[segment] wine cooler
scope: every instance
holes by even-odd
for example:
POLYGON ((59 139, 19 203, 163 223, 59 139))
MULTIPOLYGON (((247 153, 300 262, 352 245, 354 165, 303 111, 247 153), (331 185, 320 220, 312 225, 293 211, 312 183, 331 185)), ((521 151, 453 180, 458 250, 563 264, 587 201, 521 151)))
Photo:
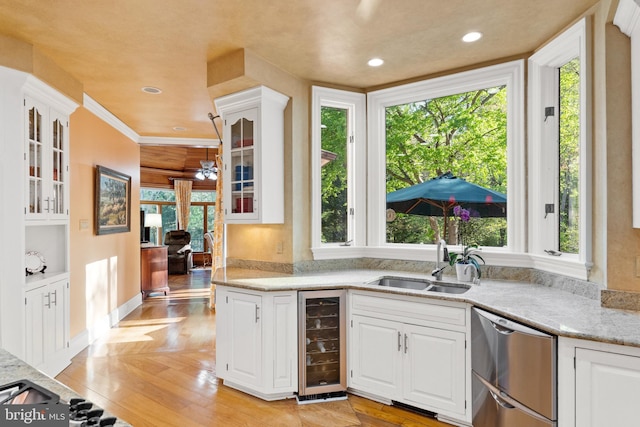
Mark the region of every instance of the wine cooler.
POLYGON ((346 398, 346 309, 345 302, 346 290, 324 290, 322 291, 303 291, 298 293, 299 333, 300 356, 299 361, 299 382, 298 399, 300 403, 318 400, 334 400, 346 398))

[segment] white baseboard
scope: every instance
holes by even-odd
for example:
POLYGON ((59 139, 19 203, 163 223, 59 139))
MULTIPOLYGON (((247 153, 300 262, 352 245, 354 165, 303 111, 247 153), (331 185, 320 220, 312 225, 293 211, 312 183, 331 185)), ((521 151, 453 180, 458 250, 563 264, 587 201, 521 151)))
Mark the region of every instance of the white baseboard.
POLYGON ((123 319, 135 309, 142 304, 142 294, 140 293, 135 296, 100 319, 93 325, 79 333, 70 340, 69 347, 69 358, 72 358, 81 352, 89 345, 99 338, 106 334, 110 329, 123 319))

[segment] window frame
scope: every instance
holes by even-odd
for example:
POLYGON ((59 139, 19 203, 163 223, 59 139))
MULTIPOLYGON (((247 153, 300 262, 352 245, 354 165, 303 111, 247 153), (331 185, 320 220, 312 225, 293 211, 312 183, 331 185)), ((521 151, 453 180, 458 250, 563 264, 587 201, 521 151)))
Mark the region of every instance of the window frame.
MULTIPOLYGON (((214 201, 191 201, 191 207, 203 207, 203 223, 204 229, 203 234, 203 249, 202 253, 207 253, 206 243, 204 237, 204 233, 209 232, 208 226, 209 218, 208 210, 211 206, 215 212, 216 201, 217 199, 215 191, 195 190, 191 193, 201 192, 214 193, 214 201)), ((164 207, 170 206, 176 209, 176 200, 155 200, 143 199, 140 193, 140 209, 144 211, 143 206, 156 206, 156 213, 162 213, 164 207)), ((159 190, 176 194, 174 189, 146 187, 141 187, 140 192, 141 193, 145 190, 159 190)), ((155 231, 155 233, 160 233, 160 242, 162 242, 165 232, 164 227, 158 227, 155 231)), ((193 252, 197 254, 202 252, 193 252)))
POLYGON ((504 63, 377 91, 371 92, 367 96, 368 126, 368 240, 367 256, 395 259, 420 260, 435 257, 436 245, 432 244, 426 245, 387 243, 385 235, 385 173, 386 163, 385 108, 390 106, 436 98, 494 86, 507 85, 507 197, 509 201, 507 225, 508 245, 504 248, 483 248, 483 256, 488 263, 507 266, 521 266, 526 263, 526 258, 521 255, 525 250, 526 233, 525 226, 525 172, 524 99, 524 60, 517 60, 504 63), (509 254, 520 254, 515 256, 509 254))
POLYGON ((366 224, 367 220, 366 205, 366 100, 365 94, 317 86, 312 86, 311 152, 312 192, 311 207, 312 251, 315 259, 352 258, 364 256, 363 249, 367 245, 366 235, 366 224), (352 145, 348 151, 348 209, 353 209, 353 213, 348 220, 348 236, 351 241, 349 245, 342 243, 325 243, 321 241, 322 214, 321 191, 321 123, 320 116, 322 107, 329 107, 347 110, 347 132, 352 141, 352 145))
POLYGON ((591 22, 586 16, 543 47, 529 58, 529 114, 528 121, 529 143, 529 197, 528 220, 529 252, 534 268, 587 280, 592 264, 592 123, 591 104, 592 100, 591 85, 591 22), (552 200, 555 206, 558 206, 556 185, 549 182, 550 174, 547 167, 550 163, 557 164, 557 148, 554 152, 545 141, 557 140, 557 113, 545 123, 544 107, 553 105, 558 112, 558 68, 576 57, 580 58, 580 199, 580 209, 579 254, 564 253, 560 256, 549 255, 543 251, 552 247, 558 238, 557 221, 550 222, 544 218, 544 204, 552 200))

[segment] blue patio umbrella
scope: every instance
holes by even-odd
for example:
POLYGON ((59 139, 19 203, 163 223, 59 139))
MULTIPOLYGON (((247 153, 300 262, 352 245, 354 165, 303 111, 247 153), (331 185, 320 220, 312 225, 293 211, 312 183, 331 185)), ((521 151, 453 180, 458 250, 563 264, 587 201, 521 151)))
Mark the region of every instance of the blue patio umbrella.
MULTIPOLYGON (((506 195, 466 181, 447 172, 439 176, 418 184, 388 193, 386 199, 388 208, 400 213, 428 216, 441 216, 446 219, 451 213, 454 206, 459 205, 473 213, 477 212, 480 217, 506 217, 506 210, 507 204, 506 195)), ((445 222, 445 236, 446 234, 446 220, 445 222)))

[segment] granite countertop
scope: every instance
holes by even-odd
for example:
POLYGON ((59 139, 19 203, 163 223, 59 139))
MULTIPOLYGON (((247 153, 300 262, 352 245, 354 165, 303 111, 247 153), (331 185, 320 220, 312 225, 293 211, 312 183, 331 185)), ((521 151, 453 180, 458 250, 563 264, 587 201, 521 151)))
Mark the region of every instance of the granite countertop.
MULTIPOLYGON (((552 287, 516 281, 498 280, 482 280, 480 285, 474 285, 464 294, 446 294, 415 290, 381 287, 376 285, 376 280, 384 276, 420 278, 433 279, 428 275, 400 271, 378 270, 351 270, 297 274, 293 275, 259 270, 229 268, 217 270, 212 280, 215 284, 261 291, 280 291, 342 288, 367 290, 426 298, 465 302, 474 305, 559 336, 589 340, 622 345, 640 347, 640 312, 601 307, 600 301, 552 287)), ((442 282, 456 282, 455 278, 444 276, 442 282)))
MULTIPOLYGON (((68 387, 31 366, 5 350, 0 349, 0 385, 9 383, 20 380, 28 380, 58 395, 63 402, 67 403, 73 398, 83 397, 68 387)), ((115 426, 120 427, 130 427, 130 424, 118 419, 115 426)), ((105 410, 105 416, 111 416, 105 410)))

